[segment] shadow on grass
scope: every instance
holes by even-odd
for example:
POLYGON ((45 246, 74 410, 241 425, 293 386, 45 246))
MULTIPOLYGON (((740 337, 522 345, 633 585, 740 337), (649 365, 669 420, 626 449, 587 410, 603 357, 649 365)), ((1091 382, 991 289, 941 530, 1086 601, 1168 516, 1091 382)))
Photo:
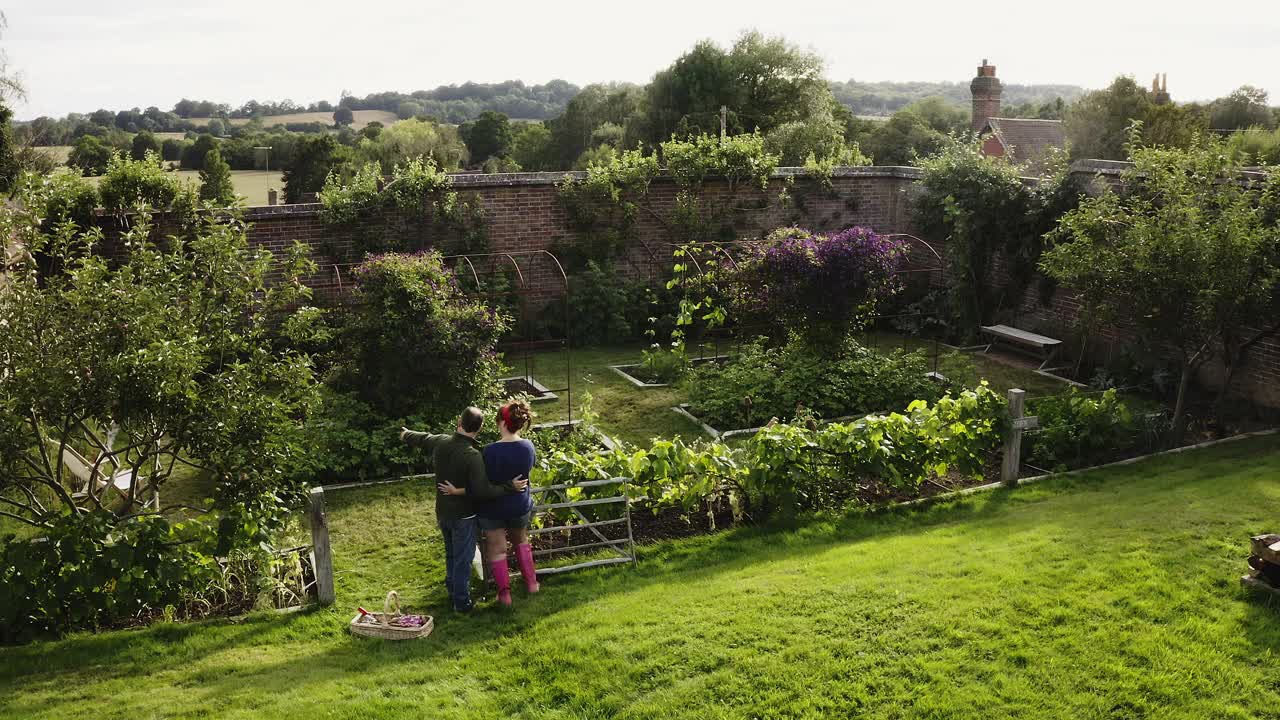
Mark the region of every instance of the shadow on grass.
MULTIPOLYGON (((1144 591, 1179 583, 1179 571, 1189 552, 1198 564, 1220 565, 1233 581, 1243 570, 1244 536, 1234 566, 1231 547, 1206 546, 1199 529, 1176 528, 1194 539, 1191 548, 1168 542, 1158 552, 1146 547, 1146 533, 1157 531, 1167 518, 1149 506, 1170 510, 1230 490, 1232 508, 1236 497, 1248 495, 1238 482, 1216 491, 1212 481, 1230 471, 1240 474, 1239 464, 1259 460, 1257 479, 1246 472, 1250 490, 1276 468, 1275 458, 1260 462, 1280 447, 1276 439, 1264 438, 1153 460, 1142 464, 1046 481, 1012 491, 1000 490, 923 507, 876 510, 784 524, 740 528, 700 537, 645 546, 637 568, 596 570, 547 579, 542 594, 530 598, 517 591, 517 606, 509 611, 486 606, 470 617, 460 617, 434 607, 438 628, 427 642, 389 643, 348 636, 345 626, 352 612, 346 606, 284 616, 264 612, 237 623, 222 621, 154 626, 145 630, 74 636, 65 640, 0 650, 0 682, 14 686, 33 676, 46 683, 65 675, 89 675, 93 680, 160 673, 230 648, 236 651, 226 662, 204 667, 177 683, 197 702, 216 703, 220 697, 242 691, 249 675, 262 688, 301 688, 407 661, 428 673, 433 660, 451 660, 486 645, 513 642, 564 612, 617 595, 642 591, 658 583, 693 587, 722 575, 867 542, 921 534, 961 525, 978 540, 992 541, 1006 534, 1057 534, 1075 539, 1066 560, 1086 563, 1095 550, 1116 555, 1146 551, 1155 573, 1142 579, 1144 591), (1140 526, 1101 540, 1090 535, 1103 529, 1118 528, 1139 514, 1140 526), (1035 516, 1021 515, 1017 510, 1034 506, 1035 516)), ((1217 597, 1217 602, 1251 601, 1245 610, 1244 630, 1253 647, 1271 649, 1280 644, 1280 628, 1275 605, 1234 593, 1220 578, 1188 589, 1192 600, 1217 597)), ((1220 522, 1238 525, 1240 515, 1220 522)), ((1019 560, 1035 564, 1035 556, 1019 560)), ((7 703, 23 702, 15 695, 7 703)))

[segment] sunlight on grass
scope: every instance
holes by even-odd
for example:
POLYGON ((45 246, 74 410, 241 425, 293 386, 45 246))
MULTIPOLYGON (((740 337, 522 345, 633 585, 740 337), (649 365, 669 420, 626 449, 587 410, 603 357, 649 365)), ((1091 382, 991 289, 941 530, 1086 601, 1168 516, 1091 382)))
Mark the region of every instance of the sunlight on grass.
POLYGON ((1027 717, 1257 718, 1277 707, 1280 633, 1276 609, 1238 588, 1249 535, 1269 528, 1280 511, 1280 441, 1266 437, 987 495, 931 509, 858 514, 785 528, 750 528, 643 547, 640 565, 547 578, 538 597, 518 592, 511 612, 485 607, 470 618, 444 610, 438 542, 430 512, 431 488, 416 483, 330 493, 330 515, 338 574, 339 607, 296 616, 258 614, 243 621, 160 626, 0 650, 0 715, 17 718, 260 717, 460 718, 1027 717), (343 628, 356 604, 375 605, 388 588, 398 588, 411 606, 437 615, 437 631, 423 642, 396 644, 350 638, 343 628))

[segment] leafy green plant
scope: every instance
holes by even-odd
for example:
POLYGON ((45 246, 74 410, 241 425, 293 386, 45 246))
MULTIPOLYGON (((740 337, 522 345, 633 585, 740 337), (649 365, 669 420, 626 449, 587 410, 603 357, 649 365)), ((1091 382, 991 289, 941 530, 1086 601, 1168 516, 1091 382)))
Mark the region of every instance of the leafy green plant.
POLYGON ((432 203, 438 212, 446 212, 457 199, 450 180, 430 159, 416 158, 404 164, 395 165, 389 178, 385 182, 381 166, 375 162, 368 162, 360 166, 347 178, 336 172, 330 172, 320 193, 321 217, 328 224, 348 224, 383 208, 394 208, 409 211, 421 211, 425 203, 432 203))
POLYGON ((50 525, 41 539, 19 541, 10 536, 0 541, 0 642, 24 642, 48 634, 146 622, 154 618, 187 620, 219 612, 236 612, 251 609, 265 582, 268 561, 261 551, 241 549, 221 558, 218 534, 212 525, 196 520, 177 520, 153 515, 136 517, 122 523, 112 523, 99 513, 65 514, 50 525))
POLYGON ((1000 444, 1006 421, 1004 400, 984 384, 974 389, 942 397, 933 403, 922 400, 912 401, 903 412, 867 416, 854 422, 812 427, 790 424, 776 424, 757 433, 743 447, 735 449, 718 442, 656 440, 647 448, 620 447, 611 451, 586 454, 561 452, 542 457, 532 479, 536 485, 569 484, 619 477, 631 478, 630 491, 655 511, 674 506, 687 513, 701 510, 709 500, 727 495, 740 512, 750 511, 756 519, 813 510, 836 509, 857 499, 858 484, 871 480, 906 493, 915 491, 925 480, 954 471, 978 478, 1000 444))
POLYGON ((1154 448, 1158 443, 1163 415, 1152 418, 1134 413, 1114 388, 1095 394, 1084 394, 1072 387, 1065 395, 1034 400, 1029 409, 1039 418, 1039 429, 1025 436, 1029 446, 1028 461, 1034 465, 1056 471, 1096 464, 1123 456, 1138 448, 1154 448))
POLYGON ((118 212, 134 210, 142 206, 156 210, 173 210, 181 214, 191 214, 198 204, 196 193, 193 188, 185 184, 174 174, 166 172, 158 155, 149 151, 142 160, 133 160, 118 154, 113 156, 98 187, 98 192, 103 208, 118 212))
POLYGON ((683 376, 691 366, 684 346, 678 343, 668 348, 656 342, 642 352, 642 361, 633 369, 632 374, 645 382, 669 384, 674 382, 683 376))
POLYGON ((879 354, 849 339, 816 351, 806 342, 793 338, 780 348, 773 348, 762 338, 745 345, 739 355, 725 366, 707 365, 693 368, 686 383, 693 412, 709 424, 724 429, 759 427, 772 417, 791 418, 802 407, 812 409, 819 417, 834 418, 864 412, 903 408, 914 399, 932 399, 941 395, 942 389, 926 376, 928 365, 923 352, 879 354))
POLYGON ((350 348, 335 387, 352 391, 384 417, 396 418, 416 415, 435 420, 453 418, 463 407, 495 397, 499 365, 495 347, 511 320, 476 300, 466 297, 436 250, 413 254, 386 254, 369 258, 352 273, 356 281, 355 300, 341 332, 342 342, 350 348))
POLYGON ((1018 306, 1035 277, 1035 270, 1044 246, 1043 237, 1062 214, 1077 205, 1080 192, 1062 167, 1052 176, 1032 185, 1023 181, 1017 168, 1003 158, 985 156, 978 144, 951 140, 936 154, 920 162, 924 175, 913 216, 924 237, 945 241, 950 269, 946 276, 949 287, 954 333, 961 338, 975 337, 979 326, 1003 308, 1018 306), (996 257, 1003 256, 1008 283, 997 283, 993 271, 996 257))

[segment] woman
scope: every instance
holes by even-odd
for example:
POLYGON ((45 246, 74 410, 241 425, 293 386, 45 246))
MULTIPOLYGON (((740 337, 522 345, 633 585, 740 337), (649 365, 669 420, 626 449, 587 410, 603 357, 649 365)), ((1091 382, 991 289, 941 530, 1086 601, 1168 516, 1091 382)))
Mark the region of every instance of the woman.
MULTIPOLYGON (((533 506, 530 489, 526 486, 522 492, 508 494, 480 502, 477 507, 477 521, 485 537, 486 553, 498 591, 498 599, 504 605, 511 606, 510 581, 507 560, 507 541, 515 547, 517 563, 529 594, 539 591, 532 551, 528 536, 533 506)), ((509 485, 513 478, 528 478, 537 457, 532 442, 521 437, 520 432, 530 423, 531 411, 523 401, 515 400, 500 406, 497 423, 502 437, 482 450, 489 483, 509 485)))

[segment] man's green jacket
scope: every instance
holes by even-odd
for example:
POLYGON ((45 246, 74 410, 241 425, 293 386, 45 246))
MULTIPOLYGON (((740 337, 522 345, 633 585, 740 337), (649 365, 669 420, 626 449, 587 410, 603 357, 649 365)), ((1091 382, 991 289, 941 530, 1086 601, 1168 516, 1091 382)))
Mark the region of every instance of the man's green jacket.
POLYGON ((405 442, 411 446, 422 447, 432 454, 437 482, 448 482, 457 487, 466 489, 466 495, 448 495, 437 492, 435 505, 437 521, 443 524, 476 515, 476 503, 514 491, 511 487, 491 484, 488 480, 480 444, 473 438, 458 432, 450 434, 430 434, 421 432, 407 431, 404 438, 405 442))

